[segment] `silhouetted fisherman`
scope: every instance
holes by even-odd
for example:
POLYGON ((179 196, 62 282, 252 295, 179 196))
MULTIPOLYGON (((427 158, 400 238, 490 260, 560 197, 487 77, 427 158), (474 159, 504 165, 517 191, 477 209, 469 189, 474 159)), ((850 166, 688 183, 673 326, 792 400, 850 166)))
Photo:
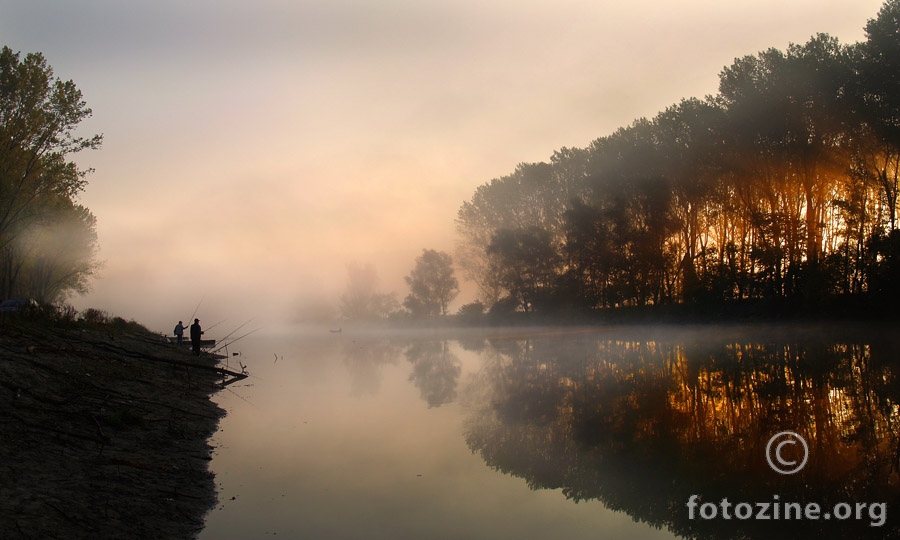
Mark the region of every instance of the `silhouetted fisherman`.
POLYGON ((200 356, 201 337, 203 333, 201 327, 199 323, 199 319, 195 319, 193 324, 190 327, 190 334, 193 351, 194 356, 200 356))
POLYGON ((176 337, 176 345, 181 346, 183 342, 184 330, 183 322, 178 320, 178 324, 174 327, 174 334, 176 337))

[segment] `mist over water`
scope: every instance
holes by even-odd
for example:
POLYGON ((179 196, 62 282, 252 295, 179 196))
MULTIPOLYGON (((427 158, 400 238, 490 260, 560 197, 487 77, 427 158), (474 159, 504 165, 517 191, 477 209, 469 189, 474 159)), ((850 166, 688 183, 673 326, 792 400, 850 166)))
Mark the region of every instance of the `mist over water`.
POLYGON ((532 492, 518 480, 493 473, 468 447, 462 434, 469 383, 480 371, 478 355, 452 340, 432 340, 426 333, 385 336, 372 333, 336 335, 250 339, 230 362, 243 361, 252 374, 246 385, 237 385, 217 397, 229 412, 213 442, 218 445, 212 464, 220 489, 220 505, 209 515, 208 526, 200 538, 258 538, 274 533, 284 537, 371 538, 549 537, 558 534, 584 538, 602 526, 621 532, 623 538, 666 538, 659 534, 635 533, 628 518, 605 510, 599 504, 571 505, 556 491, 532 492))
POLYGON ((219 506, 211 512, 202 538, 306 537, 433 538, 712 538, 741 534, 749 538, 781 538, 774 533, 807 536, 828 527, 855 538, 886 538, 896 524, 872 527, 868 521, 780 522, 777 532, 766 522, 689 520, 685 504, 692 493, 710 500, 771 501, 774 493, 787 501, 900 503, 896 470, 892 467, 899 439, 893 361, 898 342, 877 332, 790 326, 757 327, 674 327, 493 329, 442 334, 434 331, 249 337, 227 362, 245 364, 253 376, 216 396, 229 412, 213 442, 218 445, 212 463, 219 487, 219 506), (794 429, 811 441, 810 467, 797 477, 784 477, 769 470, 763 452, 768 436, 782 429, 794 429))

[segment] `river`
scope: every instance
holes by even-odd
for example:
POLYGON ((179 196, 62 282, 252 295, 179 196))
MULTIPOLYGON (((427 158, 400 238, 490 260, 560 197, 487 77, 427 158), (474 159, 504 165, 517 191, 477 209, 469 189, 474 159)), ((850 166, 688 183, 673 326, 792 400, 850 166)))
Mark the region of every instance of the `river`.
POLYGON ((672 538, 882 538, 897 534, 895 515, 900 499, 897 458, 900 447, 900 347, 888 327, 757 326, 546 328, 447 331, 282 333, 250 337, 232 346, 227 362, 233 368, 246 365, 251 377, 219 393, 216 399, 228 412, 212 442, 219 504, 209 513, 202 540, 273 538, 518 538, 611 538, 641 540, 672 538), (795 441, 767 443, 783 431, 795 434, 806 446, 795 441), (788 474, 773 468, 802 463, 804 467, 788 474), (757 508, 769 505, 768 520, 757 508))

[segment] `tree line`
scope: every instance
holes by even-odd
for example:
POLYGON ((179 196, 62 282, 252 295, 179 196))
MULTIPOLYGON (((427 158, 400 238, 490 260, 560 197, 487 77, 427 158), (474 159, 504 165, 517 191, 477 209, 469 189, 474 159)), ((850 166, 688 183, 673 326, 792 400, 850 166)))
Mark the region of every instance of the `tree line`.
POLYGON ((341 318, 350 321, 359 321, 385 319, 403 320, 409 317, 430 318, 449 315, 449 305, 459 293, 459 283, 454 274, 452 257, 448 254, 431 249, 423 249, 422 254, 415 259, 415 265, 405 280, 410 289, 401 306, 394 293, 379 292, 377 273, 373 264, 351 263, 347 265, 347 286, 341 297, 339 309, 341 318))
POLYGON ((99 148, 102 139, 100 135, 82 136, 77 133, 77 126, 92 114, 74 83, 55 78, 52 69, 40 53, 30 53, 24 57, 5 46, 0 51, 0 299, 27 298, 46 303, 62 300, 72 291, 83 292, 99 266, 94 258, 97 248, 96 219, 87 208, 77 203, 77 196, 84 188, 89 170, 80 169, 71 157, 82 150, 99 148))
POLYGON ((815 300, 846 295, 896 299, 900 290, 900 234, 897 230, 900 156, 900 6, 900 0, 889 0, 865 27, 867 40, 847 46, 827 34, 818 34, 805 43, 738 58, 721 72, 718 95, 683 100, 650 119, 643 118, 582 148, 561 148, 546 162, 521 164, 510 174, 481 185, 458 212, 456 261, 466 277, 478 284, 481 300, 497 309, 528 311, 585 309, 776 298, 815 300))

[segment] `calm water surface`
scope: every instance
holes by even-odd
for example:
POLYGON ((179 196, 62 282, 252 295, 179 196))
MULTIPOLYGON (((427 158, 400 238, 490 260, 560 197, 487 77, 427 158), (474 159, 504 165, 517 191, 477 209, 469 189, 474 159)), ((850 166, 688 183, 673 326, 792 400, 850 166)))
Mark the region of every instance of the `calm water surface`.
POLYGON ((432 332, 379 334, 345 331, 340 334, 270 336, 236 343, 229 364, 244 363, 253 376, 216 396, 228 413, 213 441, 217 448, 211 465, 219 488, 219 504, 209 515, 200 539, 307 538, 761 538, 802 537, 885 538, 897 533, 900 436, 898 345, 888 328, 715 327, 517 330, 441 334, 432 332), (886 512, 861 511, 857 519, 767 521, 690 517, 686 503, 694 493, 700 502, 812 501, 830 509, 838 503, 884 503, 886 512), (768 466, 765 453, 768 438, 783 430, 795 431, 810 443, 808 466, 794 475, 779 475, 768 466))

